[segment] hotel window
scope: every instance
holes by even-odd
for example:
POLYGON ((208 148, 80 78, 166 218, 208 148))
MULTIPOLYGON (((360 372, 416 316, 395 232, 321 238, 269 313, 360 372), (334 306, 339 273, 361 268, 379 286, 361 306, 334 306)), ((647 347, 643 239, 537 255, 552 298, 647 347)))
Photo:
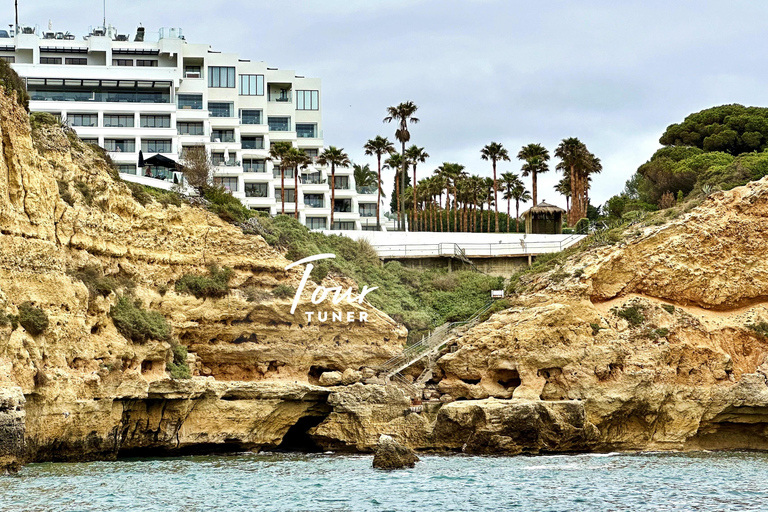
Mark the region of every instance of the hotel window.
POLYGON ((359 203, 359 213, 361 217, 375 217, 376 213, 376 203, 359 203))
POLYGON ((89 144, 93 144, 98 145, 98 138, 83 138, 81 139, 84 143, 89 144))
POLYGON ((233 192, 238 192, 238 178, 234 177, 214 177, 213 181, 214 185, 218 185, 222 186, 226 190, 233 192))
POLYGON ((235 67, 208 67, 209 75, 209 82, 208 86, 212 88, 235 88, 235 67))
POLYGON ((375 224, 373 225, 362 225, 361 227, 363 231, 379 231, 379 229, 375 224))
POLYGON ((105 114, 104 117, 103 127, 134 127, 135 120, 133 115, 121 115, 105 114))
POLYGON ((345 190, 350 188, 349 176, 335 176, 334 181, 334 189, 339 190, 345 190))
POLYGON ((310 229, 326 229, 326 217, 306 217, 306 227, 310 229))
POLYGON ((301 179, 301 184, 323 184, 327 182, 322 178, 321 172, 315 172, 317 173, 302 174, 301 179))
POLYGON ((154 59, 137 59, 136 62, 136 66, 139 67, 158 67, 158 60, 154 59))
POLYGON ((287 203, 291 203, 295 202, 295 190, 291 188, 292 189, 282 189, 275 187, 275 196, 277 200, 282 202, 281 195, 281 191, 284 190, 284 201, 287 203))
POLYGON ((262 172, 260 173, 266 172, 265 160, 261 159, 243 159, 243 164, 244 172, 262 172))
POLYGON ((316 124, 303 124, 297 123, 296 126, 297 138, 313 138, 317 137, 317 133, 316 124))
POLYGON ((260 96, 264 95, 264 75, 239 75, 239 95, 247 95, 245 96, 256 95, 260 96))
POLYGON ((319 150, 316 148, 304 148, 303 150, 306 156, 313 159, 317 158, 319 154, 319 150))
POLYGON ((68 121, 71 126, 90 127, 96 127, 98 124, 98 114, 68 114, 68 121))
POLYGON ((209 115, 212 117, 233 117, 233 103, 227 102, 209 102, 208 105, 209 115))
POLYGON ((65 58, 65 64, 68 65, 87 65, 87 58, 65 58))
POLYGON ((324 205, 323 194, 304 194, 304 204, 311 207, 318 208, 322 208, 324 205))
POLYGON ((40 64, 62 64, 62 58, 60 57, 40 57, 40 64))
POLYGON ((177 133, 180 135, 204 135, 204 126, 202 122, 177 122, 177 133))
POLYGON ((104 139, 104 147, 107 151, 114 152, 127 152, 132 153, 136 151, 135 147, 136 147, 134 139, 104 139))
POLYGON ((132 164, 120 164, 119 163, 118 168, 119 173, 136 175, 137 171, 136 165, 132 164))
POLYGON ((172 145, 171 140, 159 139, 143 139, 141 144, 143 153, 172 153, 172 145))
POLYGON ((248 137, 244 136, 241 137, 242 149, 264 149, 264 136, 250 136, 248 137))
MULTIPOLYGON (((287 168, 283 170, 284 178, 289 179, 293 179, 294 177, 294 172, 293 168, 287 168)), ((273 166, 273 177, 276 178, 280 178, 280 169, 278 165, 273 166)))
POLYGON ((178 107, 181 109, 203 109, 203 100, 202 95, 186 94, 179 94, 178 97, 178 107))
POLYGON ((319 91, 315 90, 296 90, 297 106, 297 110, 319 110, 319 91))
POLYGON ((264 198, 268 197, 268 185, 265 183, 245 183, 245 193, 246 197, 251 197, 264 198))
POLYGON ((0 60, 3 60, 8 63, 15 63, 15 56, 0 56, 0 60))
POLYGON ((148 128, 170 128, 171 120, 170 115, 140 115, 140 126, 148 128))
POLYGON ((184 71, 184 78, 202 78, 201 66, 185 66, 184 71))
POLYGON ((135 64, 134 63, 133 59, 113 59, 112 62, 113 67, 114 66, 118 66, 131 67, 135 64))
POLYGON ((290 131, 291 125, 290 117, 268 117, 268 123, 270 131, 290 131))
POLYGON ((354 230, 355 228, 355 223, 353 222, 347 222, 335 221, 333 227, 334 225, 334 230, 354 230))
POLYGON ((211 159, 213 166, 235 166, 236 162, 235 155, 231 154, 229 155, 229 159, 225 161, 225 154, 222 152, 211 152, 211 159))
POLYGON ((241 110, 241 124, 254 125, 258 125, 262 124, 262 110, 241 110))
POLYGON ((351 199, 335 199, 334 204, 334 212, 339 213, 352 213, 352 204, 351 199))
POLYGON ((211 133, 211 142, 235 142, 235 135, 234 130, 220 130, 214 129, 211 133))

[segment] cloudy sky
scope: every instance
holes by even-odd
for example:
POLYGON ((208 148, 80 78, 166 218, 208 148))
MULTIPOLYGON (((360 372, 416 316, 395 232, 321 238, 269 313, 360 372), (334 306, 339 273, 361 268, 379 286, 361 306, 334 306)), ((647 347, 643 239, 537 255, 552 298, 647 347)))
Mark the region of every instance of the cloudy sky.
MULTIPOLYGON (((432 157, 418 169, 422 177, 445 161, 460 162, 472 173, 491 175, 490 164, 479 159, 480 148, 492 141, 501 142, 515 156, 523 143, 540 142, 552 151, 563 137, 578 136, 603 162, 604 172, 593 181, 592 203, 599 204, 622 189, 624 183, 658 146, 658 138, 669 124, 680 121, 688 114, 717 104, 732 103, 765 106, 768 102, 768 72, 761 56, 765 45, 768 2, 744 1, 644 1, 388 0, 304 0, 245 1, 107 0, 107 22, 130 34, 141 21, 150 33, 162 26, 182 27, 188 42, 209 43, 216 51, 239 52, 243 58, 266 61, 272 66, 323 79, 324 136, 326 144, 343 147, 357 163, 376 162, 364 156, 361 146, 378 133, 394 139, 394 126, 381 123, 387 106, 410 100, 418 104, 420 123, 412 128, 412 142, 424 147, 432 157)), ((52 19, 54 29, 84 35, 90 25, 101 25, 102 0, 77 0, 72 2, 19 0, 20 23, 45 25, 52 19)), ((564 200, 551 189, 560 177, 553 171, 540 180, 539 198, 564 206, 564 200)), ((501 163, 500 171, 519 171, 520 161, 501 163)), ((6 7, 12 23, 13 2, 4 0, 6 7)))

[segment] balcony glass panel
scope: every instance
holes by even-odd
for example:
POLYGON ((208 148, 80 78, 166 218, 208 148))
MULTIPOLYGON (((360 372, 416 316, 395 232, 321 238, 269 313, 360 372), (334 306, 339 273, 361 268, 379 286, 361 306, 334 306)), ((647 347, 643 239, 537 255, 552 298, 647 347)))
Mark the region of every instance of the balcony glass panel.
POLYGON ((262 118, 262 110, 241 110, 241 124, 254 125, 260 125, 263 123, 262 118))
POLYGON ((41 101, 69 101, 92 102, 116 102, 139 103, 170 103, 170 90, 166 89, 161 90, 157 89, 127 88, 114 89, 106 88, 71 87, 67 86, 55 87, 49 87, 29 86, 29 93, 32 100, 41 101))
POLYGON ((189 109, 202 110, 203 106, 203 102, 202 95, 194 95, 180 94, 178 97, 178 109, 189 109))
POLYGON ((242 137, 241 143, 243 149, 264 149, 264 141, 263 137, 242 137))
POLYGON ((208 102, 209 115, 212 117, 234 117, 234 109, 232 103, 224 102, 208 102))
POLYGON ((290 117, 269 117, 268 119, 269 131, 291 131, 291 124, 290 117))
POLYGON ((297 123, 296 126, 297 137, 302 138, 317 138, 317 129, 316 124, 301 124, 297 123))

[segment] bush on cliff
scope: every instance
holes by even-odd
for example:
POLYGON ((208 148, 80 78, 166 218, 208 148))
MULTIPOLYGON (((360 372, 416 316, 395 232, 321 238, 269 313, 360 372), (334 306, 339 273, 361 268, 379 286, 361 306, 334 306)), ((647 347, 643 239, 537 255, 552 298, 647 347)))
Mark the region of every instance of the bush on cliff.
POLYGON ((167 369, 172 379, 190 379, 192 375, 189 367, 187 361, 188 352, 186 347, 175 343, 172 347, 173 361, 167 364, 167 369))
POLYGON ((134 299, 124 294, 119 298, 117 303, 110 308, 110 315, 118 331, 125 337, 134 342, 143 343, 150 339, 165 341, 170 340, 171 328, 161 313, 143 310, 140 300, 134 299))
POLYGON ((191 274, 185 274, 175 283, 175 290, 180 293, 185 293, 193 295, 197 298, 217 298, 225 296, 230 292, 229 281, 233 273, 232 269, 227 267, 220 268, 216 265, 211 265, 207 276, 191 274))
POLYGON ((95 265, 87 265, 76 270, 69 272, 69 275, 75 279, 79 280, 87 287, 89 294, 89 304, 98 296, 106 297, 112 293, 122 289, 128 291, 132 291, 135 287, 135 283, 131 277, 122 272, 112 276, 105 276, 101 268, 95 265))
POLYGON ((27 332, 34 336, 41 334, 46 330, 49 324, 49 320, 47 315, 42 309, 35 306, 30 302, 24 302, 19 306, 18 323, 24 327, 27 332))
POLYGON ((236 198, 222 186, 206 187, 204 197, 209 203, 208 209, 212 212, 217 214, 222 220, 236 224, 241 224, 257 214, 243 205, 240 200, 236 198))
POLYGON ((17 102, 29 112, 29 102, 30 98, 26 90, 24 82, 5 60, 0 59, 0 86, 2 86, 7 96, 12 96, 15 92, 17 96, 17 102))

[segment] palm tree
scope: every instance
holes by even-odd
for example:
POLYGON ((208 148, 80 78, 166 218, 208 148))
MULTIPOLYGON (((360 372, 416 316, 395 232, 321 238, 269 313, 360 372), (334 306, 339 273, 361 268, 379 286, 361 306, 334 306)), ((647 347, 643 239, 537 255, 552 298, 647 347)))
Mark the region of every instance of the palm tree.
MULTIPOLYGON (((435 172, 445 178, 446 188, 447 192, 450 190, 453 192, 454 216, 454 230, 457 230, 458 223, 457 200, 457 183, 463 178, 467 176, 463 165, 456 163, 452 163, 444 162, 435 172)), ((450 195, 448 192, 446 198, 446 211, 450 211, 449 200, 450 195)), ((450 229, 450 224, 448 221, 448 226, 450 229)))
POLYGON ((599 158, 589 152, 584 144, 577 138, 569 138, 563 140, 554 153, 562 161, 557 165, 557 169, 562 171, 569 177, 571 194, 571 205, 568 217, 568 225, 573 226, 582 218, 586 217, 587 211, 590 174, 601 172, 602 166, 599 158))
POLYGON ((311 161, 304 151, 297 148, 292 147, 283 155, 282 162, 287 168, 294 168, 294 179, 295 183, 294 194, 295 218, 299 220, 299 209, 298 204, 299 196, 298 177, 300 169, 306 169, 311 161))
POLYGON ((555 191, 559 193, 565 197, 566 201, 566 206, 567 214, 570 213, 570 200, 571 196, 570 181, 570 177, 566 174, 554 187, 555 191))
POLYGON ((519 226, 518 222, 519 218, 519 206, 521 201, 526 202, 532 199, 530 192, 525 188, 523 183, 519 182, 518 184, 514 186, 510 194, 513 199, 515 199, 516 207, 516 220, 515 222, 516 232, 519 231, 519 226))
MULTIPOLYGON (((400 190, 405 188, 406 184, 404 179, 402 185, 400 178, 403 173, 403 158, 399 153, 391 152, 385 163, 384 167, 389 168, 395 171, 395 187, 393 200, 395 203, 395 210, 397 213, 397 220, 399 224, 401 221, 401 208, 402 204, 401 199, 402 194, 400 190)), ((404 168, 407 175, 407 161, 404 168)), ((390 201, 390 208, 392 204, 390 201)))
MULTIPOLYGON (((523 184, 517 174, 510 172, 502 173, 502 185, 504 189, 503 199, 508 201, 507 220, 507 232, 510 233, 510 220, 511 216, 510 211, 511 200, 514 198, 512 192, 516 186, 523 184)), ((516 232, 517 230, 517 217, 516 219, 516 232)))
POLYGON ((435 170, 433 176, 431 176, 433 191, 437 201, 437 206, 436 210, 438 227, 440 232, 443 232, 442 211, 440 211, 442 207, 441 203, 443 192, 447 192, 448 185, 446 177, 442 173, 441 166, 435 170))
POLYGON ((537 175, 550 171, 547 162, 551 159, 548 151, 542 144, 533 143, 522 147, 521 151, 518 154, 517 158, 524 161, 522 168, 522 177, 531 176, 533 205, 538 204, 537 199, 537 175))
POLYGON ((424 163, 429 156, 429 154, 425 152, 424 148, 420 148, 416 145, 412 145, 405 151, 405 155, 408 160, 408 163, 412 166, 413 176, 413 194, 414 198, 413 219, 413 224, 418 231, 418 215, 416 205, 417 188, 416 183, 416 169, 418 163, 424 163))
POLYGON ((343 148, 337 148, 333 146, 330 146, 318 156, 317 162, 321 165, 331 165, 331 224, 330 229, 333 230, 334 221, 335 199, 335 172, 336 166, 344 168, 351 166, 351 161, 346 153, 344 153, 343 148))
POLYGON ((493 178, 494 200, 496 205, 495 218, 495 232, 499 232, 498 194, 497 178, 496 167, 497 161, 510 161, 508 152, 501 143, 492 142, 481 149, 481 158, 484 160, 491 160, 493 169, 493 178))
MULTIPOLYGON (((387 115, 382 121, 388 123, 395 121, 399 123, 395 133, 395 137, 401 144, 402 169, 401 178, 401 190, 406 190, 405 179, 407 160, 405 153, 406 151, 406 143, 410 141, 410 133, 408 130, 408 121, 414 124, 419 122, 419 118, 413 117, 418 108, 412 101, 408 101, 395 106, 391 106, 387 108, 387 115)), ((404 196, 400 196, 400 200, 402 207, 400 208, 403 213, 405 212, 404 203, 404 196)), ((404 224, 401 229, 405 228, 404 224)))
POLYGON ((268 155, 267 160, 277 163, 281 179, 281 214, 285 215, 285 182, 284 178, 285 162, 285 157, 292 148, 292 143, 285 141, 270 143, 269 157, 268 155))
POLYGON ((488 205, 489 218, 487 232, 491 234, 491 223, 490 214, 492 207, 493 209, 494 198, 496 191, 496 180, 489 177, 483 179, 484 191, 484 195, 487 201, 488 205))
MULTIPOLYGON (((365 154, 371 156, 376 154, 378 166, 378 181, 381 187, 382 180, 381 175, 382 165, 381 160, 383 155, 391 153, 395 151, 395 147, 386 137, 377 136, 373 139, 370 139, 364 146, 365 154)), ((380 223, 381 188, 378 197, 376 209, 377 223, 377 230, 381 230, 380 223)))

